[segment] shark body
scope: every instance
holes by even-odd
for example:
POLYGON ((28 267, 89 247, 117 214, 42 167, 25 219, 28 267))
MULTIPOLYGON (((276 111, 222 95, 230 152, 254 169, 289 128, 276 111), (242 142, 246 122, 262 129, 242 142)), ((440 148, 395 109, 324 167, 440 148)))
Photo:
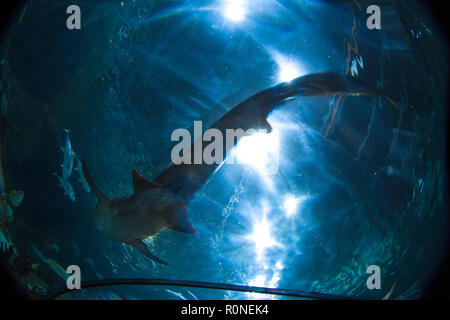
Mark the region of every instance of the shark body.
MULTIPOLYGON (((129 196, 110 200, 98 189, 89 173, 85 159, 82 164, 87 183, 99 200, 94 211, 94 221, 97 228, 106 236, 110 238, 132 246, 154 261, 163 264, 168 264, 150 252, 143 240, 167 228, 177 231, 193 234, 197 233, 189 220, 186 204, 196 191, 201 188, 220 164, 171 164, 153 181, 149 181, 140 174, 137 169, 133 169, 132 176, 134 192, 129 196)), ((267 120, 268 114, 279 105, 297 96, 367 95, 372 96, 383 96, 378 89, 371 87, 355 78, 332 72, 326 72, 307 75, 295 79, 288 83, 282 83, 261 91, 250 97, 230 110, 214 123, 211 127, 219 130, 225 135, 225 129, 256 129, 266 129, 269 133, 272 129, 267 120)), ((228 151, 224 143, 225 157, 228 151)), ((233 146, 237 144, 239 139, 235 139, 233 146)))

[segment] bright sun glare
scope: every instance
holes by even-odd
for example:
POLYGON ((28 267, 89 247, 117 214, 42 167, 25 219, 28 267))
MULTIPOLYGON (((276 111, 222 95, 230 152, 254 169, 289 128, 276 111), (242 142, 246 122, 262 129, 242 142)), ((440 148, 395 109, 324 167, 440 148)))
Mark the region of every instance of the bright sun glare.
POLYGON ((252 233, 246 238, 254 243, 256 252, 258 259, 262 259, 263 256, 266 249, 276 246, 282 246, 271 236, 271 228, 270 224, 265 215, 264 215, 262 219, 254 224, 252 233))
POLYGON ((234 22, 239 22, 245 19, 246 13, 246 11, 242 3, 242 1, 236 0, 226 0, 224 6, 224 16, 228 19, 234 22))
POLYGON ((308 195, 295 196, 291 194, 289 194, 285 196, 283 206, 286 216, 291 216, 298 212, 301 206, 306 200, 310 198, 308 195))
POLYGON ((288 82, 300 76, 301 74, 300 70, 298 66, 295 62, 291 61, 286 61, 279 63, 279 69, 278 80, 281 82, 288 82))
POLYGON ((278 131, 274 130, 271 133, 259 132, 249 136, 242 137, 238 143, 234 151, 237 159, 237 163, 250 165, 262 173, 263 173, 277 169, 279 152, 279 135, 278 131))
POLYGON ((284 55, 272 49, 268 49, 269 53, 277 64, 278 68, 278 72, 277 77, 278 82, 289 82, 294 79, 307 73, 303 66, 295 59, 284 55))

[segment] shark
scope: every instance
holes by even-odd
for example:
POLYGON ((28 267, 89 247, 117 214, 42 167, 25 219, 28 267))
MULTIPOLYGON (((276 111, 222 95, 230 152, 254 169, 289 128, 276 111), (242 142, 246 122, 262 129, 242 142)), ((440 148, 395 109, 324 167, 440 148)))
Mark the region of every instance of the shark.
MULTIPOLYGON (((210 164, 176 164, 172 163, 152 181, 145 178, 135 167, 132 171, 133 194, 114 199, 110 199, 97 187, 88 169, 86 159, 81 158, 82 167, 87 183, 97 198, 97 204, 94 210, 93 219, 96 227, 102 234, 111 239, 130 245, 155 262, 166 265, 165 261, 155 256, 145 244, 144 239, 154 235, 163 230, 168 229, 189 234, 196 234, 197 232, 191 223, 187 209, 187 204, 196 192, 201 188, 220 165, 216 163, 210 164)), ((268 134, 273 129, 267 120, 268 115, 276 108, 286 102, 297 97, 346 95, 347 96, 358 96, 362 95, 389 98, 381 93, 380 89, 373 87, 359 79, 346 75, 334 72, 323 72, 301 76, 290 81, 281 83, 258 92, 232 108, 217 120, 211 127, 219 130, 225 135, 227 129, 256 129, 265 129, 268 134)), ((238 143, 239 137, 236 138, 233 145, 224 145, 224 157, 238 143)), ((195 141, 190 148, 194 148, 195 141)))

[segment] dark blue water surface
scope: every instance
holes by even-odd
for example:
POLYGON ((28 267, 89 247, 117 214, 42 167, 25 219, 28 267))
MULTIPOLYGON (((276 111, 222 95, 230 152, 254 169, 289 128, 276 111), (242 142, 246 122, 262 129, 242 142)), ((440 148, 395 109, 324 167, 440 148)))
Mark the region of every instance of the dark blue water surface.
MULTIPOLYGON (((364 298, 381 299, 394 287, 391 298, 408 299, 419 298, 432 279, 447 248, 445 133, 447 82, 447 43, 425 6, 415 1, 314 1, 220 0, 188 1, 124 0, 120 1, 31 0, 5 33, 0 49, 4 192, 14 189, 25 191, 23 203, 14 210, 14 219, 1 225, 1 241, 15 245, 17 257, 29 257, 26 266, 10 261, 12 268, 34 296, 66 284, 64 278, 55 271, 55 262, 63 268, 75 264, 81 266, 83 281, 105 278, 161 278, 195 280, 302 290, 364 298), (279 167, 274 174, 264 165, 222 165, 187 205, 191 221, 199 234, 193 235, 165 230, 148 240, 149 248, 170 266, 155 265, 133 248, 103 237, 93 226, 92 214, 96 201, 94 194, 85 192, 75 170, 70 178, 77 201, 67 198, 53 173, 60 172, 66 135, 63 128, 69 129, 73 151, 86 158, 98 186, 110 199, 132 193, 131 170, 136 167, 149 179, 155 178, 171 160, 171 133, 178 128, 192 129, 194 120, 203 120, 204 129, 239 102, 265 88, 301 75, 329 70, 358 77, 381 89, 397 103, 397 108, 386 99, 375 97, 319 97, 294 99, 278 108, 267 118, 277 136, 258 136, 246 148, 239 145, 234 152, 253 157, 275 156, 279 167), (71 3, 81 6, 82 29, 69 31, 65 26, 66 9, 71 3), (377 3, 382 13, 381 30, 368 30, 366 8, 377 3), (381 290, 368 290, 366 269, 373 264, 381 268, 381 290)), ((130 286, 75 293, 65 298, 126 298, 193 299, 192 294, 199 299, 284 299, 280 297, 198 289, 138 287, 130 286)))

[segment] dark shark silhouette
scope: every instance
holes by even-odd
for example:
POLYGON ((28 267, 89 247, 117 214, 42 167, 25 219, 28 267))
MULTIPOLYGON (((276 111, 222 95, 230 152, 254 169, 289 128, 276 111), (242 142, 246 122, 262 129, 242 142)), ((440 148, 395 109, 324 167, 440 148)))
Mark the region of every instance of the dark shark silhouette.
MULTIPOLYGON (((171 164, 153 181, 149 181, 140 174, 137 169, 133 169, 132 174, 134 193, 129 196, 110 200, 98 189, 89 173, 85 160, 83 159, 83 170, 86 176, 86 180, 98 199, 97 205, 94 212, 94 221, 96 226, 105 236, 132 246, 151 259, 156 262, 167 265, 167 263, 153 255, 142 240, 167 228, 177 231, 193 234, 197 233, 189 219, 186 204, 195 192, 201 188, 220 164, 171 164)), ((266 119, 269 113, 275 108, 284 102, 298 96, 366 95, 371 96, 383 96, 379 90, 368 85, 355 78, 331 72, 306 75, 295 79, 288 83, 282 83, 261 91, 250 97, 230 110, 210 127, 220 130, 225 137, 225 129, 256 129, 266 129, 269 133, 272 129, 266 119)), ((224 141, 224 156, 229 151, 224 141)), ((236 138, 233 146, 239 142, 236 138)))

